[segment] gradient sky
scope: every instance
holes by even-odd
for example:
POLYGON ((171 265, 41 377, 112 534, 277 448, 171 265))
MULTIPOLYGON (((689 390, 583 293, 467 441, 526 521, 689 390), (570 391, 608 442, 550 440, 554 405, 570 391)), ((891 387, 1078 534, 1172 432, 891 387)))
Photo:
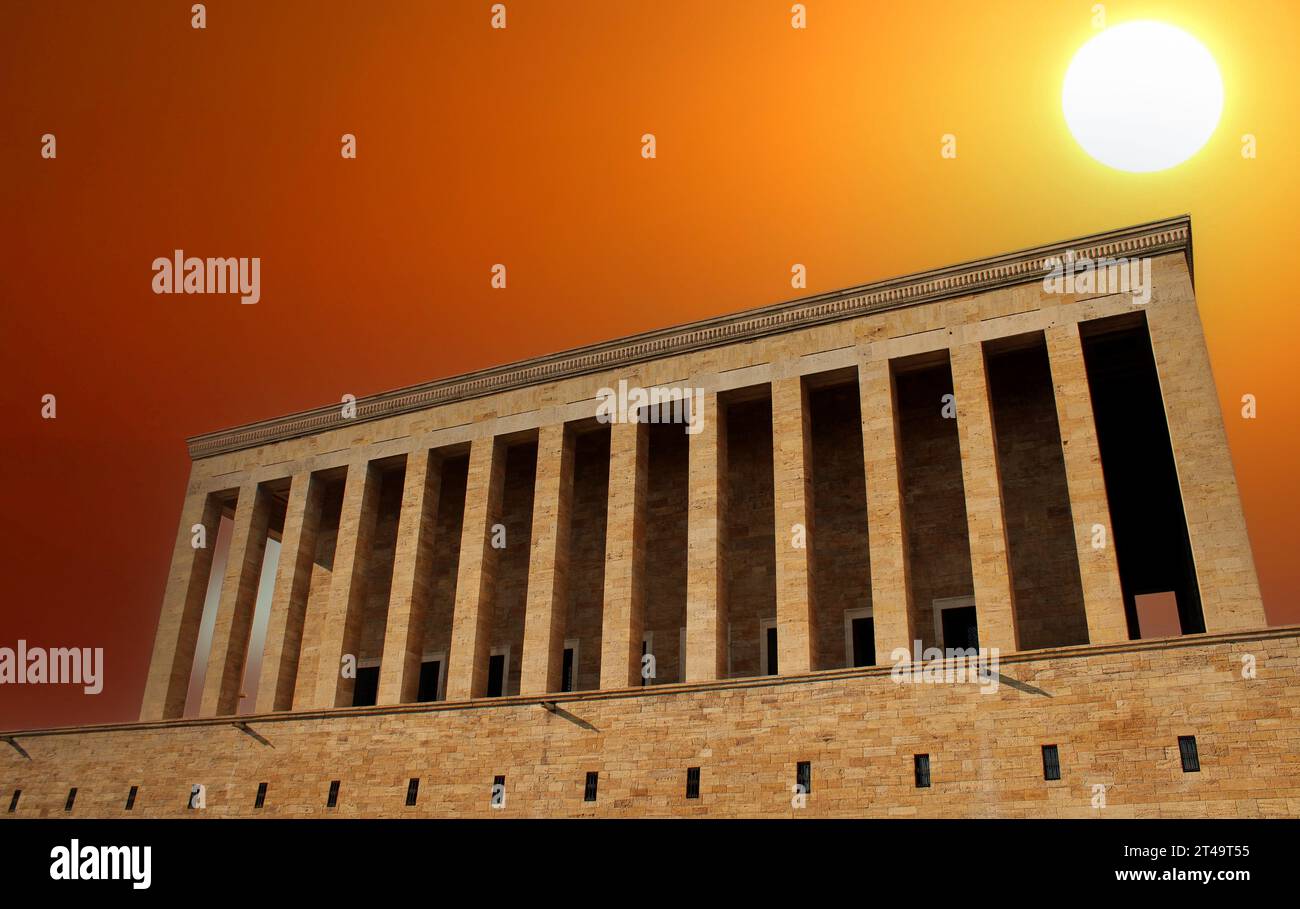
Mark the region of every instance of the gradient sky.
POLYGON ((808 0, 808 29, 791 29, 788 2, 508 2, 508 29, 489 29, 490 3, 209 2, 207 30, 192 30, 188 3, 50 2, 0 5, 0 395, 0 475, 5 481, 0 646, 104 646, 105 692, 92 698, 73 687, 0 687, 0 729, 136 718, 188 471, 186 436, 583 344, 788 299, 791 264, 807 265, 809 294, 1185 212, 1193 216, 1197 293, 1270 619, 1300 622, 1294 377, 1300 320, 1290 282, 1300 200, 1297 158, 1297 3, 1107 2, 1109 24, 1149 17, 1196 35, 1217 58, 1227 91, 1222 121, 1204 150, 1162 174, 1121 174, 1091 160, 1070 137, 1060 110, 1061 81, 1073 53, 1094 34, 1090 2, 860 3, 808 0), (154 296, 150 263, 178 248, 199 256, 261 256, 262 302, 242 307, 233 296, 154 296), (489 268, 508 264, 508 290, 489 289, 489 268), (358 160, 340 158, 341 134, 358 136, 358 160), (1242 394, 1258 396, 1258 419, 1239 418, 1242 394), (640 135, 657 135, 658 159, 640 158, 640 135), (57 420, 40 419, 41 395, 57 395, 57 420), (43 133, 57 135, 58 159, 40 158, 43 133), (1241 158, 1241 134, 1257 136, 1258 158, 1241 158), (958 158, 939 156, 942 134, 957 136, 958 158))

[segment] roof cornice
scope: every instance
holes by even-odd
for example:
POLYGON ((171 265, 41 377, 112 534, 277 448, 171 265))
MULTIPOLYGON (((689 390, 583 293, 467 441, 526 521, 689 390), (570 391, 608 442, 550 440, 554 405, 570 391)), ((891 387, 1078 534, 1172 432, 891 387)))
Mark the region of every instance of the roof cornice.
POLYGON ((189 438, 189 454, 194 460, 263 445, 528 386, 621 367, 865 315, 1041 280, 1047 271, 1047 260, 1073 251, 1078 259, 1128 258, 1184 251, 1191 269, 1191 217, 1184 215, 1022 250, 604 342, 357 399, 355 417, 343 418, 338 403, 189 438))

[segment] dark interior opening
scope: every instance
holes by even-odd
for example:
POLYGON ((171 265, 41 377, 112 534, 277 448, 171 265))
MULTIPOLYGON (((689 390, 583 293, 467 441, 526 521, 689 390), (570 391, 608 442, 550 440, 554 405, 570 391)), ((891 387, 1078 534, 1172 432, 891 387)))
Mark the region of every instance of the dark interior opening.
POLYGON ((505 654, 492 654, 489 659, 488 676, 486 696, 491 697, 499 697, 504 694, 505 654))
POLYGON ((847 652, 844 630, 845 612, 871 607, 868 523, 859 388, 855 369, 817 374, 805 379, 811 428, 810 439, 813 496, 812 501, 815 545, 811 547, 816 634, 812 653, 814 670, 849 666, 861 651, 847 652))
POLYGON ((380 671, 379 666, 357 668, 353 691, 352 706, 372 706, 376 705, 380 671))
POLYGON ((953 381, 947 352, 892 361, 899 431, 899 464, 912 600, 912 622, 923 647, 937 646, 933 612, 937 600, 974 594, 959 437, 952 397, 953 381))
POLYGON ((608 424, 595 424, 575 424, 573 489, 571 501, 565 638, 578 641, 577 653, 565 659, 577 658, 570 670, 567 691, 591 690, 599 687, 604 599, 604 580, 611 430, 608 424))
POLYGON ((976 607, 972 606, 951 607, 941 610, 944 649, 955 649, 966 650, 979 648, 976 607))
POLYGON ((417 700, 421 702, 434 701, 438 699, 442 669, 441 660, 430 660, 422 662, 418 684, 417 700))
POLYGON ((561 678, 561 692, 567 692, 573 691, 574 677, 574 650, 570 646, 563 649, 563 660, 561 678))
POLYGON ((769 385, 738 388, 725 396, 726 418, 725 422, 727 451, 724 537, 725 589, 730 677, 751 677, 768 673, 761 663, 762 622, 776 617, 776 551, 771 399, 769 385))
POLYGON ((1056 410, 1056 399, 1045 340, 1041 332, 1001 340, 987 351, 986 361, 1011 576, 1020 649, 1025 650, 1085 644, 1089 640, 1064 458, 1056 410))
POLYGON ((853 666, 858 667, 875 665, 874 621, 872 617, 860 617, 852 619, 851 629, 853 646, 853 666))
POLYGON ((1083 348, 1097 431, 1102 467, 1113 527, 1113 538, 1131 640, 1140 637, 1135 597, 1147 593, 1174 592, 1183 633, 1202 633, 1205 627, 1187 527, 1155 362, 1144 314, 1092 321, 1083 324, 1083 348))
POLYGON ((642 684, 658 684, 684 681, 684 667, 679 666, 679 636, 686 623, 686 608, 689 477, 689 437, 682 423, 651 423, 646 428, 648 482, 646 495, 644 601, 644 631, 652 637, 654 677, 648 679, 642 676, 642 684))

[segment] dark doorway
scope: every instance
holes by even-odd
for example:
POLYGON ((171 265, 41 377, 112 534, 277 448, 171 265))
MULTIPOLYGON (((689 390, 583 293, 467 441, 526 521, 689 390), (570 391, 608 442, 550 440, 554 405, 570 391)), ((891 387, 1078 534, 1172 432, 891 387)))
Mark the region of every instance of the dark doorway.
POLYGON ((417 700, 421 702, 438 700, 441 676, 441 660, 436 660, 422 662, 421 667, 418 688, 417 700))
POLYGON ((978 649, 977 618, 975 605, 965 607, 953 607, 941 610, 944 647, 946 649, 978 649))
POLYGON ((380 667, 374 667, 358 667, 354 686, 352 706, 372 706, 376 704, 379 681, 380 667))
POLYGON ((852 619, 851 630, 852 637, 853 659, 852 666, 857 667, 875 665, 874 619, 870 617, 860 617, 852 619))
POLYGON ((765 668, 765 674, 772 675, 778 674, 778 659, 777 630, 776 626, 771 626, 766 629, 767 650, 767 665, 765 668))
POLYGON ((574 649, 570 647, 566 647, 563 652, 563 663, 562 668, 561 691, 566 692, 573 691, 574 655, 574 649))
POLYGON ((505 654, 495 654, 490 656, 489 663, 486 697, 499 697, 504 694, 505 654))

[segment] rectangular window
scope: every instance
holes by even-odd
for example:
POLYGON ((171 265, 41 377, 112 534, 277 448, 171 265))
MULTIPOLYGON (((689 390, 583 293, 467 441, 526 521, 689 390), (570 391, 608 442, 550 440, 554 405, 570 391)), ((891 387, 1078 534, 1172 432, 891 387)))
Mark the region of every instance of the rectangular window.
POLYGON ((506 778, 503 774, 494 776, 490 799, 490 805, 495 808, 503 808, 505 803, 505 790, 506 778))
POLYGON ((686 799, 699 799, 700 777, 700 767, 690 767, 687 772, 686 795, 686 799))
POLYGON ((807 794, 811 793, 811 762, 797 762, 796 784, 800 787, 798 791, 802 794, 807 794))
POLYGON ((340 780, 333 780, 330 784, 327 801, 327 807, 332 808, 336 808, 340 785, 340 780))
POLYGON ((945 608, 940 611, 942 632, 942 646, 946 649, 979 649, 976 606, 954 606, 945 608))
POLYGON ((914 766, 915 784, 916 788, 929 788, 931 785, 929 754, 919 754, 914 756, 914 766))
POLYGON ((69 812, 73 810, 74 805, 77 793, 77 788, 73 787, 69 791, 65 805, 65 812, 69 812))
POLYGON ((15 789, 12 795, 8 810, 11 814, 16 811, 22 791, 21 789, 15 789))
POLYGON ((597 798, 598 772, 593 771, 586 773, 586 778, 584 794, 584 802, 595 802, 597 798))
POLYGON ((131 786, 128 795, 125 805, 125 810, 129 811, 133 809, 138 792, 138 786, 131 786))
POLYGON ((778 635, 775 623, 763 627, 763 673, 769 675, 777 675, 779 670, 778 655, 778 635))
POLYGON ((352 706, 374 706, 377 702, 380 669, 378 665, 369 667, 357 667, 352 706))
POLYGON ((408 783, 408 787, 406 795, 406 806, 416 806, 418 796, 419 778, 411 778, 408 783))
POLYGON ((1178 741, 1182 764, 1183 772, 1200 772, 1199 760, 1196 740, 1194 736, 1179 736, 1178 741))
POLYGON ((421 702, 435 701, 439 699, 441 675, 441 660, 430 660, 422 663, 419 678, 417 700, 421 702))
POLYGON ((255 809, 259 809, 263 808, 267 791, 268 784, 265 782, 261 782, 258 787, 255 800, 255 809))
POLYGON ((853 617, 851 624, 852 666, 857 667, 874 666, 875 662, 874 622, 873 617, 853 617))
POLYGON ((1059 751, 1057 745, 1043 745, 1042 749, 1043 771, 1045 780, 1061 780, 1060 772, 1059 751))
POLYGON ((563 654, 561 689, 562 692, 570 692, 574 690, 573 684, 574 662, 575 653, 573 647, 565 647, 563 654))
POLYGON ((499 697, 503 695, 504 691, 506 654, 501 653, 491 655, 489 659, 488 676, 486 696, 491 697, 499 697))

